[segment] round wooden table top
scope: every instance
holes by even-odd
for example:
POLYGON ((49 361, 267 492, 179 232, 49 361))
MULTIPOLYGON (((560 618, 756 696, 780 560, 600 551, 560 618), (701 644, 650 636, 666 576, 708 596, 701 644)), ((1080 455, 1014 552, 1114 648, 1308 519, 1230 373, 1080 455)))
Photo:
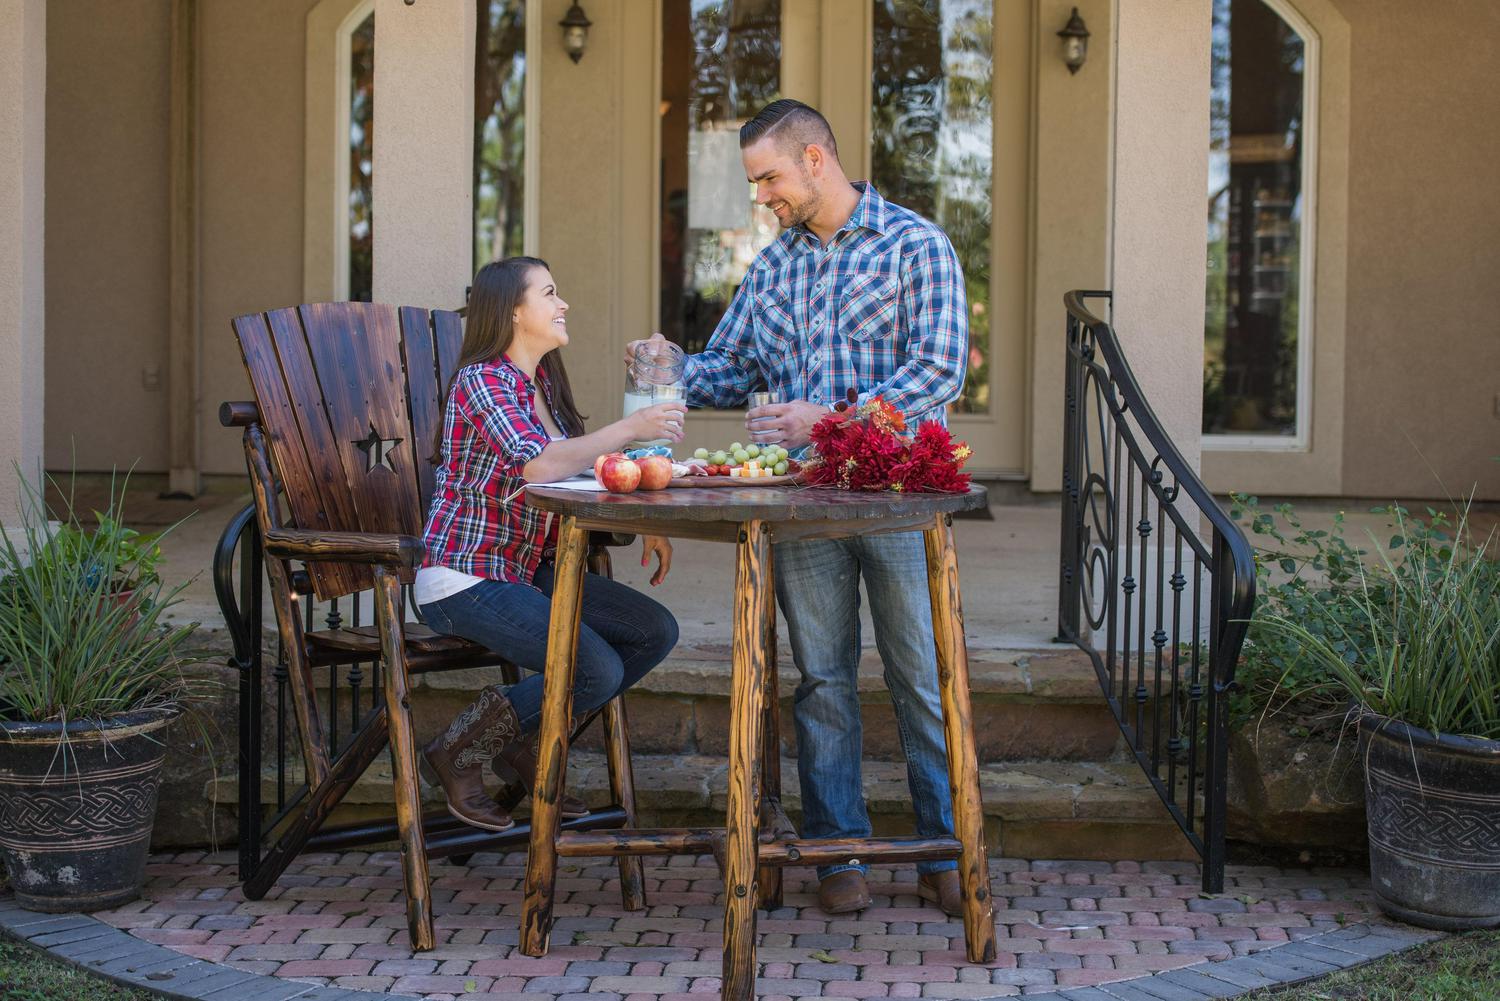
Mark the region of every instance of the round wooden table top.
POLYGON ((854 521, 868 519, 915 518, 980 509, 988 506, 986 488, 972 484, 966 493, 852 492, 830 487, 784 486, 780 487, 678 488, 622 494, 549 488, 543 485, 526 488, 526 502, 541 510, 591 521, 730 522, 854 521))

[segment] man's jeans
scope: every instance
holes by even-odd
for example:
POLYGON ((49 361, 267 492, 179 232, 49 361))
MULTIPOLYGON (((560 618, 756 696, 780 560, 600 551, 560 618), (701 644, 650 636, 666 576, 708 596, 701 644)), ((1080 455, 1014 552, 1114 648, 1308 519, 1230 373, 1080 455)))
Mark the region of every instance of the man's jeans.
MULTIPOLYGON (((804 838, 865 838, 872 834, 862 790, 862 729, 857 684, 860 651, 859 580, 862 574, 870 601, 876 641, 908 766, 908 778, 919 837, 953 837, 953 819, 923 541, 920 533, 897 533, 855 538, 785 542, 773 547, 776 589, 801 681, 795 695, 798 766, 804 814, 804 838)), ((918 862, 918 871, 926 873, 955 869, 955 860, 918 862)), ((819 878, 864 865, 819 866, 819 878)))
MULTIPOLYGON (((584 578, 571 715, 578 720, 625 691, 665 658, 678 640, 678 626, 672 614, 655 600, 619 582, 589 573, 584 578)), ((423 618, 435 632, 465 637, 501 654, 522 669, 534 672, 506 691, 523 732, 532 732, 539 726, 554 574, 553 564, 539 565, 532 585, 488 580, 421 607, 423 618)))

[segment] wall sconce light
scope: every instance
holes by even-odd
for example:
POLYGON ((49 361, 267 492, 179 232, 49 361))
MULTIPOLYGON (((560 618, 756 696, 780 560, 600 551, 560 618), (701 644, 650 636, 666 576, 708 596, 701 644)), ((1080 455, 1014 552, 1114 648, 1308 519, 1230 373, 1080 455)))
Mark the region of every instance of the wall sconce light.
POLYGON ((586 49, 588 32, 592 23, 578 2, 574 0, 563 19, 559 23, 563 30, 563 45, 565 50, 575 64, 580 61, 586 49))
POLYGON ((1069 21, 1063 29, 1056 33, 1062 39, 1064 60, 1071 74, 1075 74, 1085 63, 1087 56, 1087 49, 1090 33, 1077 7, 1073 7, 1069 21))

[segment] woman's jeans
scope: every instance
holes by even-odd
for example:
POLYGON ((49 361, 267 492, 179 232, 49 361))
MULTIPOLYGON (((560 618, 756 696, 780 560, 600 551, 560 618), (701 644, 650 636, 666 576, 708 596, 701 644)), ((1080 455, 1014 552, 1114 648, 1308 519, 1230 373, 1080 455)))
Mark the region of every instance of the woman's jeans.
MULTIPOLYGON (((573 719, 580 719, 631 687, 666 657, 677 642, 678 628, 675 618, 663 605, 624 584, 590 573, 584 575, 572 708, 573 719)), ((457 593, 420 607, 424 620, 435 632, 461 636, 495 651, 523 669, 533 672, 505 692, 524 732, 533 732, 539 726, 555 566, 548 563, 539 566, 531 585, 488 579, 457 593)))
MULTIPOLYGON (((774 546, 776 589, 801 681, 795 695, 798 768, 804 814, 804 838, 867 838, 872 834, 862 790, 862 728, 857 683, 861 646, 860 577, 868 591, 875 634, 906 760, 918 836, 953 837, 953 818, 923 540, 920 533, 896 533, 862 537, 784 542, 774 546)), ((918 862, 918 872, 931 873, 957 868, 954 860, 918 862)), ((819 879, 844 870, 865 866, 838 865, 818 867, 819 879)))

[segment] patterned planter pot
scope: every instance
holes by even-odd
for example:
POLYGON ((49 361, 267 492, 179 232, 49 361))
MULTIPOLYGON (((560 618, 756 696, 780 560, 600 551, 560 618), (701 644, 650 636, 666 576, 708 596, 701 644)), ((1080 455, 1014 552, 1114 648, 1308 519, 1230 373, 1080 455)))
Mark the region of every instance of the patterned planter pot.
POLYGON ((66 746, 61 743, 64 724, 0 721, 0 853, 18 903, 29 909, 48 912, 91 911, 120 905, 137 897, 143 881, 165 749, 162 731, 178 715, 176 709, 153 709, 123 715, 101 723, 69 723, 66 746))
POLYGON ((1373 891, 1381 908, 1398 920, 1426 927, 1451 930, 1500 926, 1500 741, 1441 735, 1368 713, 1360 721, 1360 744, 1366 772, 1366 802, 1373 891))

